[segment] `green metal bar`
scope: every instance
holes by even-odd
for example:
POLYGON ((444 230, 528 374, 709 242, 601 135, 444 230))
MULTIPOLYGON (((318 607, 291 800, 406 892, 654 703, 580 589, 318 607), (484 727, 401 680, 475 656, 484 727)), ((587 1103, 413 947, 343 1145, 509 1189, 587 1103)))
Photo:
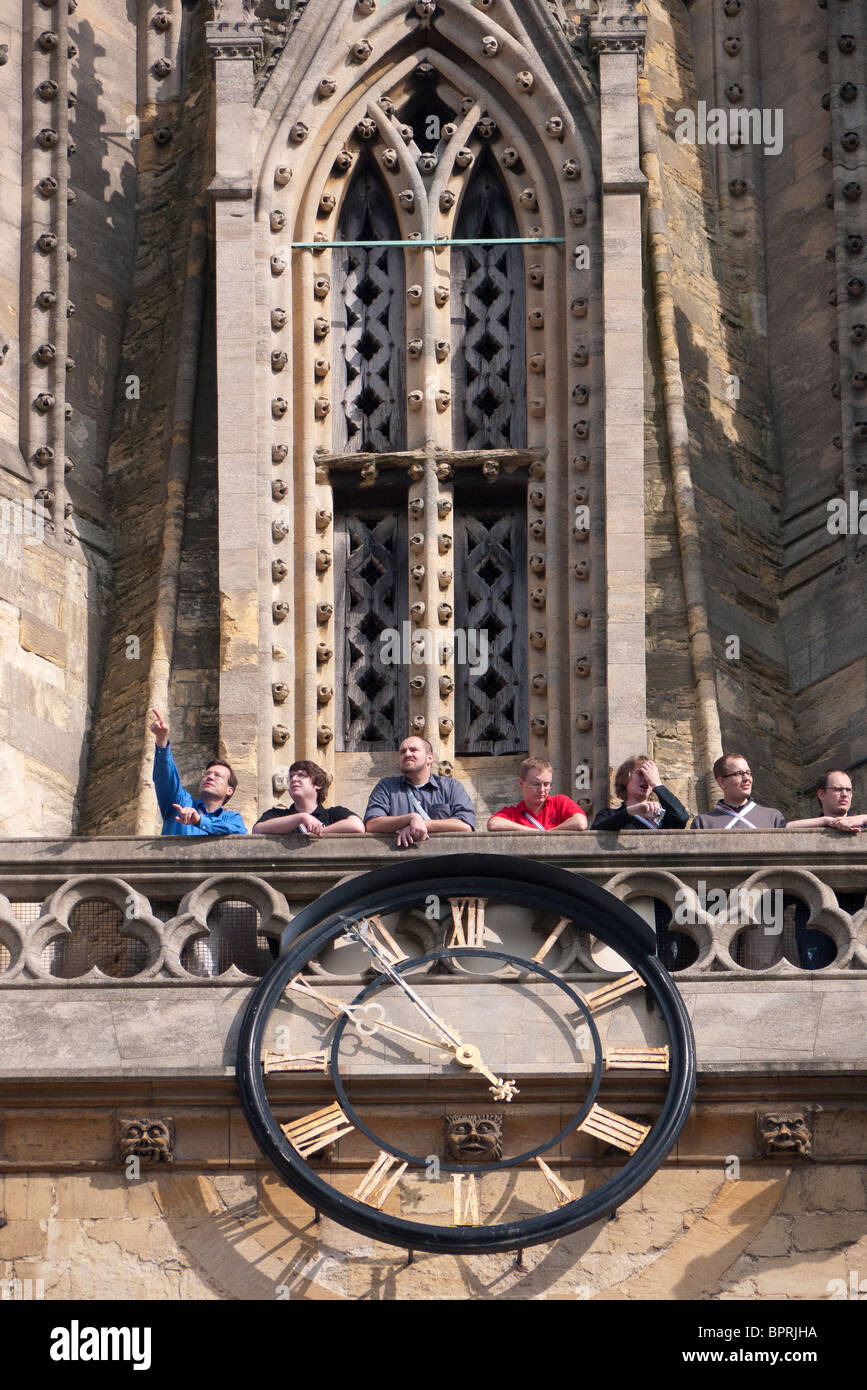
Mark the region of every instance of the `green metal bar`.
POLYGON ((457 246, 468 246, 510 244, 542 244, 563 245, 566 239, 562 237, 515 237, 513 238, 483 238, 461 239, 421 240, 342 241, 296 242, 291 243, 291 249, 309 249, 318 250, 332 248, 354 248, 399 247, 422 248, 457 246))

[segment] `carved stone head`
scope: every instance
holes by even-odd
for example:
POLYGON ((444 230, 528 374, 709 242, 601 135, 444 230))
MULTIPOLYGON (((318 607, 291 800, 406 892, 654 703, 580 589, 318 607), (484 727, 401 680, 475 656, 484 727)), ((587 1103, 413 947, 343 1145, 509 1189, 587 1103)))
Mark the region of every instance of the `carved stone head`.
POLYGON ((492 1113, 473 1113, 453 1114, 445 1116, 445 1139, 447 1156, 450 1162, 474 1164, 500 1161, 503 1150, 503 1115, 492 1113))
POLYGON ((333 95, 336 91, 337 85, 334 79, 326 77, 321 80, 318 86, 318 93, 321 98, 327 98, 333 95))
POLYGON ((143 1163, 150 1164, 173 1161, 174 1122, 172 1117, 124 1118, 118 1121, 118 1158, 122 1165, 131 1155, 139 1158, 143 1163))
POLYGON ((812 1134, 806 1112, 756 1112, 756 1135, 759 1151, 762 1156, 786 1155, 809 1156, 812 1145, 812 1134))
POLYGON ((516 75, 516 82, 519 89, 525 92, 529 92, 533 89, 534 83, 533 73, 528 70, 521 70, 516 75))
POLYGON ((449 211, 454 205, 456 201, 456 195, 454 191, 447 189, 440 194, 440 207, 441 211, 449 211))
POLYGON ((481 43, 483 55, 487 57, 495 57, 499 51, 499 43, 495 36, 488 35, 483 37, 481 43))
POLYGON ((487 115, 481 118, 476 125, 476 129, 479 135, 485 139, 491 139, 497 132, 497 122, 491 117, 487 115))
POLYGON ((427 174, 431 173, 436 169, 438 161, 436 155, 432 153, 425 153, 420 156, 418 162, 418 167, 423 174, 427 174))
POLYGON ((562 137, 564 129, 564 123, 562 118, 558 116, 550 116, 546 122, 546 132, 553 137, 558 138, 562 137))
POLYGON ((360 138, 366 141, 375 139, 378 133, 378 128, 374 119, 370 117, 364 117, 356 124, 356 130, 360 138))

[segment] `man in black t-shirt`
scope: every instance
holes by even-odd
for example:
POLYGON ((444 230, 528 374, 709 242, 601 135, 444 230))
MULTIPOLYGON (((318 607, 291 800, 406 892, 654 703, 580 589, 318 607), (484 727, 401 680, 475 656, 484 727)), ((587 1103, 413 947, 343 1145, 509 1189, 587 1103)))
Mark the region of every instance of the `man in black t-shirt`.
POLYGON ((303 760, 291 764, 289 771, 289 789, 294 801, 289 807, 277 806, 265 812, 253 827, 252 834, 277 834, 301 833, 316 837, 330 833, 364 833, 364 824, 359 816, 344 806, 325 807, 323 803, 329 784, 328 773, 313 761, 303 760))

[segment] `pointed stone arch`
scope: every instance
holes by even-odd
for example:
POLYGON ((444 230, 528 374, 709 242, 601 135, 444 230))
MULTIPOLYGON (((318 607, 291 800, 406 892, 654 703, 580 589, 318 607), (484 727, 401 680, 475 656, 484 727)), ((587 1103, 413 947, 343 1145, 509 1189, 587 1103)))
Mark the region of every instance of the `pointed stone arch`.
POLYGON ((527 417, 525 323, 526 318, 522 248, 517 245, 483 245, 480 237, 519 237, 519 226, 509 195, 488 149, 476 164, 462 203, 454 232, 458 240, 476 239, 476 246, 453 246, 451 260, 452 291, 455 304, 453 316, 452 372, 454 411, 454 444, 457 449, 525 448, 527 440, 527 417))
MULTIPOLYGON (((334 381, 334 424, 332 444, 335 454, 355 450, 379 453, 406 448, 405 335, 405 284, 404 257, 400 247, 354 247, 334 251, 332 258, 332 318, 334 381)), ((400 231, 388 192, 370 155, 366 155, 359 161, 347 188, 335 239, 344 242, 398 240, 400 231)))

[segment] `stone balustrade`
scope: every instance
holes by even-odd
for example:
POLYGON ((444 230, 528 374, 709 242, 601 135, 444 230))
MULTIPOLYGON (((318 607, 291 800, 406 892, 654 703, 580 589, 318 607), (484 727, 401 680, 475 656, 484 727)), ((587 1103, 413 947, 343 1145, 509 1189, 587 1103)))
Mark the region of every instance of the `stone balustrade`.
MULTIPOLYGON (((661 956, 673 973, 695 1028, 702 1095, 714 1097, 771 1095, 794 1102, 851 1102, 867 1074, 863 1021, 867 1007, 867 866, 861 839, 826 831, 714 832, 444 836, 407 851, 395 851, 392 837, 180 839, 21 839, 0 843, 0 982, 4 1004, 0 1029, 0 1084, 75 1088, 149 1086, 160 1076, 198 1096, 232 1092, 238 1028, 251 989, 278 953, 280 936, 299 909, 342 880, 405 857, 420 870, 426 857, 470 851, 547 860, 585 876, 629 902, 657 927, 661 956)), ((565 929, 545 964, 586 991, 623 972, 623 963, 577 924, 565 929)), ((530 956, 550 932, 550 920, 522 909, 508 927, 507 949, 530 956)), ((390 926, 430 951, 431 926, 420 909, 390 926)), ((344 983, 360 979, 352 948, 338 954, 344 983)), ((498 928, 495 904, 487 918, 498 928)))
MULTIPOLYGON (((262 976, 276 952, 281 934, 300 908, 342 880, 396 859, 392 838, 343 836, 314 841, 300 838, 7 840, 0 845, 0 987, 25 987, 33 983, 92 989, 99 985, 171 982, 239 984, 262 976)), ((816 974, 843 979, 867 971, 867 865, 861 836, 843 837, 831 831, 768 833, 681 832, 527 836, 505 835, 446 836, 401 853, 419 863, 429 856, 471 851, 548 860, 585 876, 632 905, 658 930, 662 959, 678 978, 720 981, 736 978, 811 980, 816 974)), ((617 973, 617 967, 585 932, 573 931, 555 968, 571 976, 617 973)), ((528 955, 537 949, 544 924, 526 921, 528 955)))

